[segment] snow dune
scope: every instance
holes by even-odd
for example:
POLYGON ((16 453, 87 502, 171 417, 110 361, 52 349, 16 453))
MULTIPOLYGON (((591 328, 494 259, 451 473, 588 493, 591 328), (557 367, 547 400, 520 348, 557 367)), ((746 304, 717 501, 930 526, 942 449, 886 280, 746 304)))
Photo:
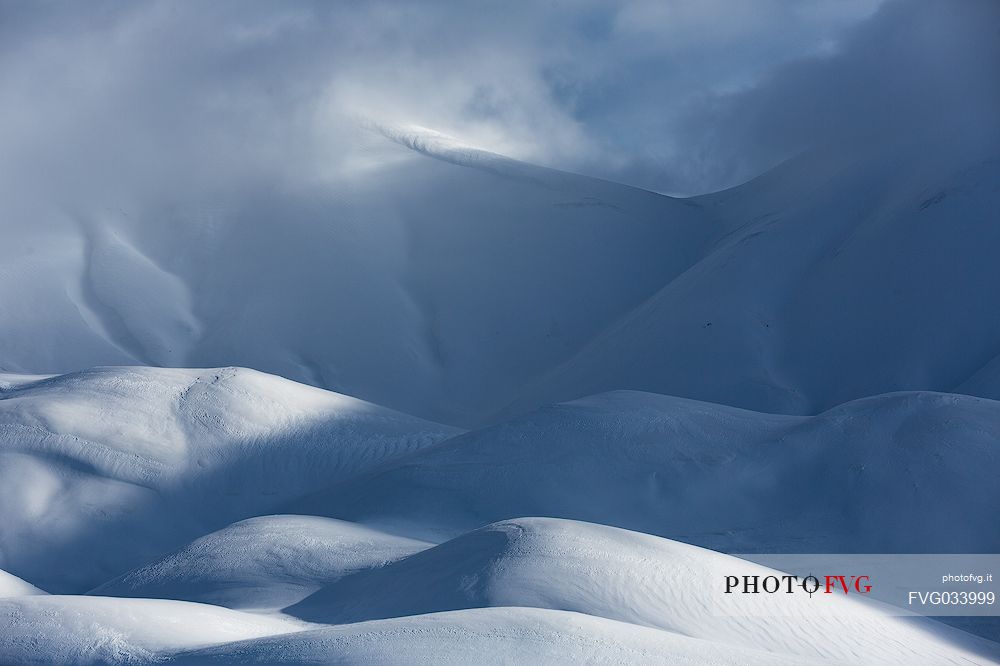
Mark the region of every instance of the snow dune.
POLYGON ((154 599, 119 599, 50 595, 0 599, 0 664, 57 664, 61 665, 154 663, 162 651, 171 651, 303 630, 305 625, 286 619, 243 613, 209 605, 154 599))
POLYGON ((472 663, 483 664, 650 664, 740 666, 762 665, 783 666, 817 664, 822 662, 737 648, 583 614, 531 608, 484 608, 431 614, 323 628, 271 638, 254 639, 175 654, 167 663, 194 664, 347 664, 370 663, 402 665, 424 663, 464 665, 472 663))
POLYGON ((954 522, 955 511, 994 498, 1000 402, 948 394, 900 393, 854 401, 814 417, 772 415, 678 398, 622 390, 550 407, 466 434, 347 397, 244 369, 103 368, 60 376, 3 376, 0 393, 0 513, 0 567, 53 592, 94 590, 92 596, 24 596, 34 590, 17 580, 3 584, 16 595, 0 603, 0 663, 150 663, 169 658, 185 663, 325 663, 370 658, 390 662, 433 653, 455 664, 482 650, 501 662, 537 655, 540 661, 563 662, 585 654, 598 661, 758 663, 988 663, 998 658, 993 645, 934 622, 902 620, 854 603, 828 609, 800 600, 780 607, 781 621, 717 594, 724 574, 761 568, 733 557, 651 534, 727 549, 990 549, 996 546, 988 512, 954 522))
POLYGON ((207 535, 160 559, 97 587, 90 594, 120 597, 146 597, 189 600, 235 608, 276 609, 294 604, 322 587, 356 571, 374 568, 427 548, 432 544, 387 534, 352 523, 313 516, 274 515, 247 519, 207 535))
POLYGON ((845 663, 863 659, 865 663, 959 663, 987 643, 968 639, 969 651, 960 647, 968 636, 929 621, 911 621, 883 615, 880 610, 850 601, 806 596, 722 595, 725 575, 770 575, 773 571, 712 551, 648 535, 597 525, 554 519, 531 518, 494 524, 391 564, 345 577, 287 610, 308 621, 339 624, 467 608, 517 606, 573 611, 744 648, 845 663))
MULTIPOLYGON (((403 559, 351 572, 287 611, 314 623, 310 624, 274 614, 251 614, 203 604, 180 601, 102 597, 40 596, 0 600, 0 662, 70 664, 109 663, 411 663, 429 660, 439 663, 462 663, 479 653, 487 663, 580 663, 708 663, 731 664, 854 663, 877 664, 986 664, 1000 658, 1000 647, 929 620, 889 616, 873 606, 839 597, 827 598, 722 595, 723 576, 773 573, 758 565, 686 544, 605 526, 555 519, 526 518, 494 524, 403 559)), ((210 563, 191 562, 193 568, 212 568, 210 563)))
POLYGON ((0 509, 5 521, 0 537, 0 566, 52 592, 82 592, 201 536, 245 518, 275 512, 278 505, 448 437, 456 431, 349 398, 246 369, 176 370, 145 368, 102 368, 32 381, 15 377, 0 394, 0 509))
POLYGON ((689 545, 609 527, 554 519, 522 519, 489 526, 403 560, 351 574, 288 610, 294 614, 337 626, 310 625, 271 615, 248 614, 202 604, 166 600, 47 596, 0 601, 0 620, 9 631, 0 637, 0 659, 18 664, 31 659, 44 663, 277 663, 411 663, 425 659, 457 664, 482 650, 488 663, 508 663, 526 658, 533 663, 621 662, 690 663, 747 663, 984 664, 1000 657, 997 646, 930 621, 885 616, 876 608, 841 598, 811 599, 803 595, 776 603, 768 596, 722 596, 723 576, 772 573, 759 566, 689 545))
POLYGON ((1000 402, 967 396, 927 393, 897 393, 850 402, 815 417, 778 416, 660 395, 621 391, 548 407, 510 421, 458 436, 288 506, 288 511, 321 514, 375 524, 429 538, 451 537, 484 524, 517 516, 554 516, 612 525, 682 540, 729 552, 997 552, 1000 540, 989 511, 969 511, 969 507, 1000 506, 1000 490, 993 481, 1000 473, 1000 402))

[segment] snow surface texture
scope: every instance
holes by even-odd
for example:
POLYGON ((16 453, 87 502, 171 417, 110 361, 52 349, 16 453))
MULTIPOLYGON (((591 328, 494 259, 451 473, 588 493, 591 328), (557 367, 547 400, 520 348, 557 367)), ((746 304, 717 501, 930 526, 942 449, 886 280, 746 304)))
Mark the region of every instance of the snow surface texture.
POLYGON ((157 599, 119 599, 48 595, 0 599, 0 664, 71 664, 152 662, 164 651, 267 636, 301 630, 305 625, 281 618, 249 614, 209 605, 157 599))
POLYGON ((178 654, 167 663, 190 664, 401 664, 428 663, 457 665, 554 663, 719 665, 806 665, 816 663, 806 658, 762 653, 577 613, 529 608, 489 608, 432 614, 324 628, 283 636, 239 642, 178 654))
POLYGON ((322 587, 356 571, 374 568, 427 548, 433 544, 387 534, 352 523, 311 516, 274 515, 248 519, 203 537, 157 561, 102 585, 90 593, 104 596, 169 598, 205 602, 234 608, 279 609, 299 601, 322 587))
POLYGON ((1000 471, 1000 402, 958 395, 927 393, 896 393, 851 402, 814 417, 778 416, 660 395, 620 391, 552 406, 492 427, 474 431, 420 451, 363 476, 286 507, 295 512, 323 513, 332 509, 337 517, 376 523, 414 536, 449 537, 492 521, 517 516, 557 516, 607 524, 675 538, 730 552, 999 552, 1000 539, 990 507, 1000 507, 1000 489, 994 481, 1000 471))
POLYGON ((453 435, 455 429, 432 424, 346 397, 249 370, 228 368, 206 371, 141 368, 103 369, 32 381, 14 377, 0 394, 0 503, 4 529, 0 534, 0 566, 53 593, 83 592, 127 570, 237 520, 275 512, 281 504, 453 435))
POLYGON ((182 663, 410 663, 423 657, 457 664, 484 653, 498 661, 718 663, 992 663, 1000 657, 998 645, 930 620, 899 618, 850 600, 819 608, 806 597, 770 609, 756 596, 722 598, 717 587, 725 575, 768 572, 757 565, 665 537, 710 545, 717 550, 940 549, 991 550, 997 546, 990 513, 948 521, 973 500, 971 487, 990 493, 1000 465, 992 444, 1000 427, 1000 402, 957 395, 908 392, 854 401, 816 417, 781 416, 638 392, 614 392, 539 410, 500 425, 464 433, 324 391, 244 369, 191 370, 106 368, 57 377, 2 376, 0 419, 3 425, 0 567, 6 571, 0 613, 0 663, 144 663, 166 659, 182 663), (899 524, 916 502, 925 524, 899 524))

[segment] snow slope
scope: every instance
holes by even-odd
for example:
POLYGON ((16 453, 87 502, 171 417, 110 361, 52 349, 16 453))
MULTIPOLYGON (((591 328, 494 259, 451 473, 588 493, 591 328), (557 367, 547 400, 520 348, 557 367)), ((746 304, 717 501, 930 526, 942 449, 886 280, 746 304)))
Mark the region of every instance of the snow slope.
POLYGON ((1000 473, 1000 402, 965 396, 928 393, 897 393, 850 402, 812 418, 772 415, 671 397, 622 390, 545 408, 511 421, 456 437, 288 506, 289 511, 322 514, 379 525, 428 538, 450 537, 489 522, 522 516, 554 516, 618 526, 732 552, 998 552, 1000 541, 990 510, 969 511, 969 507, 1000 507, 1000 490, 993 481, 1000 473))
POLYGON ((537 517, 494 524, 385 566, 374 566, 343 577, 289 611, 334 626, 310 625, 279 616, 245 613, 203 604, 178 601, 100 597, 45 596, 0 600, 0 661, 7 663, 260 663, 413 663, 430 659, 436 663, 463 663, 477 654, 488 663, 638 663, 790 664, 794 663, 937 664, 986 664, 1000 658, 1000 647, 929 620, 888 616, 876 607, 837 596, 776 598, 766 595, 722 595, 720 583, 724 576, 772 573, 758 565, 682 543, 598 525, 537 517))
POLYGON ((358 130, 358 144, 379 143, 373 166, 322 180, 225 193, 179 193, 175 201, 111 201, 105 210, 50 210, 41 205, 31 214, 37 226, 19 225, 0 255, 0 313, 0 368, 12 372, 65 372, 95 365, 133 363, 181 366, 242 365, 342 392, 438 421, 467 424, 511 400, 525 382, 572 354, 611 321, 617 320, 690 265, 720 229, 704 220, 697 205, 624 186, 525 164, 480 151, 458 149, 421 129, 358 130))
POLYGON ((177 601, 146 599, 118 599, 52 595, 0 599, 0 664, 132 664, 153 662, 161 651, 199 647, 229 641, 249 639, 302 630, 305 626, 290 620, 238 612, 214 606, 177 601))
POLYGON ((14 376, 0 393, 0 510, 4 523, 0 538, 0 567, 54 592, 82 592, 202 535, 248 517, 275 512, 277 505, 448 437, 456 431, 349 398, 246 369, 176 370, 145 368, 102 368, 32 381, 14 376))
POLYGON ((740 187, 693 200, 728 230, 686 273, 664 284, 656 294, 595 337, 580 352, 525 389, 503 413, 517 413, 540 403, 622 388, 646 390, 770 412, 814 414, 853 399, 900 390, 968 391, 986 397, 998 397, 997 372, 984 370, 1000 352, 1000 316, 991 286, 1000 283, 1000 268, 991 251, 1000 241, 996 212, 1000 198, 1000 148, 989 146, 967 149, 935 145, 855 146, 811 151, 740 187))
POLYGON ((775 666, 805 665, 822 662, 753 651, 576 613, 528 608, 484 608, 342 625, 271 638, 255 639, 176 654, 168 663, 189 664, 347 664, 370 663, 402 665, 417 663, 454 664, 638 664, 745 666, 764 664, 775 666))
POLYGON ((995 646, 937 623, 904 621, 867 607, 781 604, 782 621, 716 598, 723 572, 763 569, 730 556, 612 525, 730 550, 994 550, 997 544, 989 510, 970 514, 968 506, 995 507, 1000 402, 958 395, 904 392, 854 401, 814 417, 773 415, 665 396, 623 390, 550 407, 466 434, 336 394, 243 369, 102 368, 50 378, 4 375, 0 397, 0 563, 6 571, 54 592, 93 590, 93 596, 18 596, 0 602, 0 662, 85 663, 183 661, 320 663, 437 654, 456 663, 483 649, 502 663, 531 654, 556 663, 585 653, 598 660, 763 663, 850 662, 862 654, 864 663, 990 663, 998 658, 995 646))
POLYGON ((775 572, 725 555, 681 543, 609 527, 571 521, 533 518, 496 523, 386 566, 344 577, 287 611, 309 621, 339 624, 476 607, 537 607, 578 612, 714 642, 781 654, 849 663, 864 655, 865 663, 957 663, 987 644, 968 639, 969 651, 961 649, 966 635, 931 622, 884 616, 880 610, 837 597, 812 598, 806 595, 723 595, 721 585, 727 575, 767 575, 775 572), (851 638, 831 641, 832 636, 851 638))
POLYGON ((0 598, 37 595, 47 594, 44 591, 17 577, 4 571, 0 570, 0 598))
POLYGON ((304 181, 228 192, 178 192, 172 201, 112 201, 100 209, 28 207, 0 250, 0 366, 10 372, 66 372, 98 364, 243 365, 342 392, 436 421, 472 428, 554 402, 627 387, 771 412, 814 414, 849 400, 896 390, 963 391, 1000 398, 995 361, 1000 351, 1000 319, 988 287, 1000 279, 991 249, 1000 241, 997 218, 1000 147, 989 145, 855 145, 813 150, 742 186, 724 192, 683 200, 527 164, 469 147, 422 127, 360 129, 347 153, 371 156, 364 167, 304 181))
POLYGON ((284 515, 250 518, 200 538, 177 551, 97 587, 90 594, 120 597, 144 597, 189 600, 235 608, 280 608, 294 604, 324 586, 355 571, 377 567, 433 545, 387 534, 352 523, 317 517, 284 515))

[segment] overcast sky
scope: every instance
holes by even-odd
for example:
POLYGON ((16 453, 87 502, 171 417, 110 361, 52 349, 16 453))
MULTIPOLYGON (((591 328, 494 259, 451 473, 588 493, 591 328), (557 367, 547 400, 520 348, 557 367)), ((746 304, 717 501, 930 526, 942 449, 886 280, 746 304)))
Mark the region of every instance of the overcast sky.
POLYGON ((328 172, 348 148, 344 138, 357 121, 421 124, 486 149, 551 166, 612 179, 663 192, 687 194, 712 191, 742 182, 815 143, 906 128, 915 132, 947 122, 981 134, 997 131, 1000 4, 991 0, 673 0, 518 2, 257 2, 242 0, 203 2, 0 2, 0 175, 17 186, 52 191, 66 198, 108 187, 140 189, 265 178, 295 179, 328 172))

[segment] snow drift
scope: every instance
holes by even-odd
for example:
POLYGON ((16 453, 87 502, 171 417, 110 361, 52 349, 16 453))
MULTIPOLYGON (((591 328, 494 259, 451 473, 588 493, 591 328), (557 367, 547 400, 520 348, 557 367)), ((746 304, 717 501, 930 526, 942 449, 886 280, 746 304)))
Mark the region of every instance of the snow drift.
POLYGON ((63 665, 152 663, 163 652, 303 630, 305 625, 287 619, 249 614, 203 604, 153 599, 118 599, 52 595, 0 599, 0 664, 56 664, 63 665))
POLYGON ((635 392, 614 392, 545 408, 499 425, 467 433, 388 464, 382 468, 290 505, 287 509, 379 524, 395 530, 425 536, 452 536, 483 524, 517 516, 554 516, 618 526, 732 552, 997 552, 1000 542, 989 511, 969 511, 969 507, 1000 506, 1000 492, 992 481, 1000 472, 1000 402, 967 396, 927 393, 901 393, 856 400, 812 418, 770 415, 678 398, 635 392))
POLYGON ((322 587, 356 571, 374 568, 431 546, 427 543, 387 534, 352 523, 311 516, 274 515, 246 519, 200 538, 177 551, 97 587, 90 593, 104 596, 162 598, 196 601, 234 608, 277 609, 294 604, 322 587))
POLYGON ((738 648, 582 614, 530 608, 485 608, 432 614, 331 627, 271 638, 254 639, 175 654, 167 663, 188 664, 351 664, 368 662, 404 665, 416 662, 461 665, 472 663, 493 664, 527 663, 564 664, 592 663, 698 665, 742 666, 755 665, 784 666, 817 664, 822 662, 738 648))
POLYGON ((5 528, 0 533, 0 566, 52 592, 82 592, 206 533, 245 518, 274 512, 280 504, 452 435, 453 430, 349 398, 246 369, 178 370, 143 368, 103 368, 51 378, 10 378, 0 396, 0 508, 5 528))
POLYGON ((150 662, 167 658, 193 662, 325 663, 402 650, 460 661, 476 649, 496 649, 498 662, 516 658, 536 644, 539 655, 590 654, 621 660, 719 659, 722 663, 844 662, 862 648, 870 663, 943 663, 958 659, 985 664, 996 658, 992 645, 930 621, 912 623, 860 605, 829 616, 794 605, 778 624, 756 612, 721 614, 709 586, 725 570, 761 567, 694 546, 596 524, 524 516, 563 516, 635 529, 725 549, 895 548, 995 548, 988 512, 950 523, 954 512, 989 494, 999 467, 995 447, 1000 402, 966 396, 924 393, 895 394, 855 401, 815 417, 768 415, 714 404, 635 392, 615 392, 546 408, 495 426, 465 434, 333 393, 242 369, 188 370, 107 368, 55 377, 5 376, 0 409, 3 439, 0 566, 18 577, 0 608, 2 660, 62 663, 150 662), (95 597, 33 596, 32 583, 54 592, 93 590, 95 597), (311 622, 334 626, 307 626, 273 614, 277 608, 311 622), (262 611, 251 615, 194 601, 262 611), (906 522, 921 507, 921 526, 906 522))
MULTIPOLYGON (((726 575, 768 575, 774 572, 725 555, 639 533, 579 522, 534 518, 494 524, 386 566, 340 579, 287 611, 306 620, 338 624, 484 606, 537 607, 571 611, 664 630, 674 634, 776 653, 850 663, 863 654, 865 663, 945 663, 962 658, 961 642, 968 639, 961 633, 922 619, 913 622, 886 616, 876 608, 838 598, 818 600, 804 595, 776 598, 766 595, 722 595, 720 585, 726 575), (820 637, 850 637, 849 641, 816 640, 820 637)), ((968 638, 971 653, 988 645, 968 638)))

